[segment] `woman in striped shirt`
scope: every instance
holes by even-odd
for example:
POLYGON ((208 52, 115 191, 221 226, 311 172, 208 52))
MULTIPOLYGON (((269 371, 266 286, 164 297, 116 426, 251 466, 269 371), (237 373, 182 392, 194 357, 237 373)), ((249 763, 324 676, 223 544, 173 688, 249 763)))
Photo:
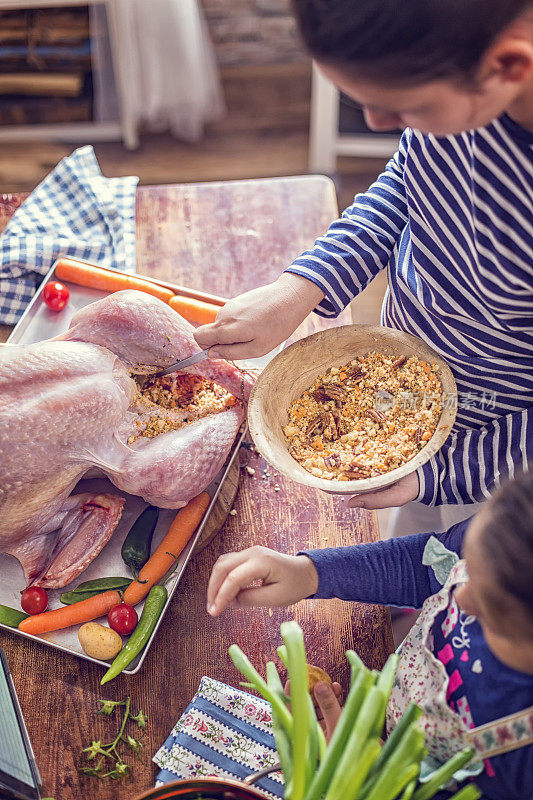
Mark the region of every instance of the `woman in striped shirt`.
MULTIPOLYGON (((420 336, 449 363, 457 383, 460 401, 455 429, 441 450, 425 465, 390 488, 353 499, 351 504, 367 508, 398 506, 414 501, 432 507, 471 504, 460 512, 465 518, 503 479, 527 467, 528 457, 533 459, 533 426, 531 408, 533 377, 533 9, 532 0, 420 0, 292 0, 305 43, 325 75, 363 108, 367 124, 373 129, 405 128, 399 150, 367 192, 357 196, 336 222, 273 283, 230 300, 212 324, 197 329, 196 338, 201 347, 214 347, 210 355, 232 359, 262 355, 287 338, 310 311, 334 318, 382 269, 388 268, 388 288, 382 312, 382 324, 420 336)), ((438 522, 426 518, 408 531, 439 529, 438 522)), ((444 527, 459 519, 447 517, 444 527)))

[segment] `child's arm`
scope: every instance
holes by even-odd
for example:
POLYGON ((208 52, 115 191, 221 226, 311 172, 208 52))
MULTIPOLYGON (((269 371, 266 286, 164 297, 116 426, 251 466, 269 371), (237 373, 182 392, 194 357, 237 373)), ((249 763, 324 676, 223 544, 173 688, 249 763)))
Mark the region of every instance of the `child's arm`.
POLYGON ((303 551, 313 562, 318 575, 319 585, 314 597, 318 599, 335 597, 345 600, 420 608, 425 600, 441 588, 432 568, 423 564, 424 550, 429 539, 434 535, 448 549, 460 554, 463 536, 470 519, 454 526, 442 534, 425 533, 348 547, 303 551))
POLYGON ((407 138, 411 132, 405 132, 399 151, 368 191, 356 197, 354 202, 316 243, 313 248, 302 255, 274 282, 229 300, 219 312, 213 324, 201 326, 195 332, 195 339, 202 348, 213 348, 209 356, 237 359, 263 355, 288 338, 312 310, 324 316, 335 317, 389 262, 391 254, 407 221, 407 208, 403 176, 407 138))
MULTIPOLYGON (((421 606, 424 600, 440 588, 432 569, 423 565, 423 555, 427 540, 435 534, 427 533, 396 539, 348 547, 306 551, 296 556, 285 555, 263 547, 255 547, 220 557, 213 568, 208 587, 207 608, 210 615, 217 616, 229 606, 245 607, 262 606, 272 607, 287 606, 308 597, 325 598, 337 597, 346 600, 397 605, 421 606)), ((468 521, 460 523, 438 537, 445 547, 459 553, 468 521)))

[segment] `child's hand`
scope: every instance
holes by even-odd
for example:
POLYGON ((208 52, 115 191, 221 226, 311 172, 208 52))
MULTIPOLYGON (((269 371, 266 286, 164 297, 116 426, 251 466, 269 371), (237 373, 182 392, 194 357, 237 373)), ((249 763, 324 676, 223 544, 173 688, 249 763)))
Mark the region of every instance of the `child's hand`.
POLYGON ((210 348, 209 357, 214 358, 223 358, 231 360, 261 356, 269 352, 291 335, 298 326, 324 297, 322 290, 310 281, 292 273, 283 273, 275 282, 252 290, 228 301, 218 313, 215 323, 201 326, 193 334, 197 342, 203 349, 210 348))
MULTIPOLYGON (((340 700, 342 693, 342 688, 338 682, 334 682, 331 686, 324 681, 320 681, 315 684, 313 690, 317 719, 324 732, 327 742, 329 742, 340 717, 342 710, 340 700)), ((284 687, 284 691, 287 696, 290 696, 290 681, 287 681, 284 687)))
POLYGON ((413 472, 402 478, 391 486, 386 488, 354 496, 349 500, 349 506, 370 510, 401 506, 417 498, 420 490, 419 479, 417 473, 413 472))
POLYGON ((313 691, 318 708, 317 715, 318 720, 325 733, 327 742, 329 742, 340 717, 342 710, 339 700, 342 692, 340 684, 335 681, 331 687, 325 681, 320 681, 315 686, 313 691))
POLYGON ((230 605, 237 607, 264 606, 268 607, 287 606, 316 593, 318 586, 318 576, 312 561, 305 556, 293 556, 285 555, 261 546, 255 546, 242 551, 221 556, 215 564, 209 582, 207 594, 207 612, 215 617, 219 615, 230 605), (249 588, 251 584, 261 580, 261 585, 249 588))

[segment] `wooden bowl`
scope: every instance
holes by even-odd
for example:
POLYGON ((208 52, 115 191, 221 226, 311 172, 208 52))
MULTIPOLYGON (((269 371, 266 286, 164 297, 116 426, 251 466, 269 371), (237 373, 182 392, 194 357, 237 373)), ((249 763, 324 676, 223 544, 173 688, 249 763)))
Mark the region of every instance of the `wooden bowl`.
POLYGON ((268 462, 283 475, 301 484, 331 493, 350 495, 372 491, 392 485, 401 478, 415 471, 440 449, 450 433, 455 420, 457 403, 457 390, 454 378, 447 364, 423 341, 412 335, 386 327, 354 324, 327 329, 297 341, 279 353, 261 373, 252 390, 248 407, 248 420, 250 432, 256 447, 268 462), (289 453, 282 427, 288 423, 288 411, 290 404, 312 385, 315 379, 331 367, 340 367, 356 357, 374 351, 395 357, 412 356, 438 364, 437 374, 447 401, 432 438, 411 460, 389 472, 375 477, 346 481, 332 480, 316 477, 303 468, 289 453))

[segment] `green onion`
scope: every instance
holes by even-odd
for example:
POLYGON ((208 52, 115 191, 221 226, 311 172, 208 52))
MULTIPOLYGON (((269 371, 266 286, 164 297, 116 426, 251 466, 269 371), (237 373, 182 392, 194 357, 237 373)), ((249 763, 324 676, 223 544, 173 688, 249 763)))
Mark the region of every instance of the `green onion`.
POLYGON ((316 716, 315 710, 311 696, 307 690, 307 707, 308 717, 307 724, 309 728, 309 734, 307 752, 306 788, 309 786, 316 772, 318 761, 320 760, 319 753, 319 736, 318 731, 322 732, 316 716))
MULTIPOLYGON (((308 690, 308 671, 302 630, 296 622, 284 622, 281 627, 284 644, 278 648, 279 657, 287 669, 290 686, 290 698, 286 697, 276 665, 271 660, 266 667, 266 682, 258 673, 238 646, 232 645, 229 651, 233 662, 246 679, 242 685, 255 690, 271 703, 273 732, 285 782, 285 800, 430 800, 475 754, 470 747, 455 755, 431 775, 425 783, 419 783, 420 765, 428 753, 423 732, 417 725, 423 710, 414 704, 409 704, 384 745, 379 740, 384 724, 387 706, 397 670, 398 656, 394 654, 388 659, 381 673, 367 669, 355 651, 349 650, 346 655, 351 668, 351 689, 328 746, 317 719, 311 696, 308 690)), ((449 800, 479 800, 481 795, 475 784, 468 784, 449 800)))
POLYGON ((395 776, 393 776, 390 786, 385 793, 380 798, 380 800, 394 800, 402 790, 413 782, 416 784, 420 769, 419 763, 416 763, 403 768, 402 772, 395 776))
POLYGON ((277 648, 277 652, 280 659, 284 665, 286 668, 288 664, 287 648, 284 646, 286 645, 282 645, 277 648))
MULTIPOLYGON (((391 734, 384 744, 379 757, 373 767, 368 780, 365 785, 363 794, 368 794, 378 779, 388 760, 396 750, 403 740, 406 733, 422 714, 422 709, 413 703, 409 703, 396 726, 393 729, 391 734)), ((419 761, 424 760, 421 754, 419 761)))
POLYGON ((346 657, 352 669, 352 681, 355 674, 362 670, 367 670, 363 662, 356 652, 352 650, 348 650, 346 653, 346 657))
POLYGON ((424 735, 414 721, 405 733, 400 742, 380 770, 374 783, 366 796, 366 800, 383 800, 390 795, 392 799, 418 774, 419 768, 418 762, 413 766, 417 767, 415 774, 410 776, 402 785, 398 785, 393 795, 390 787, 396 787, 399 775, 403 776, 407 769, 413 765, 414 756, 424 742, 424 735))
POLYGON ((413 800, 430 800, 436 792, 447 784, 452 778, 455 773, 469 762, 473 756, 475 752, 472 748, 468 747, 456 754, 429 776, 428 780, 419 787, 413 796, 413 800))
POLYGON ((449 800, 478 800, 482 797, 482 793, 475 784, 469 784, 450 797, 449 800))
POLYGON ((394 652, 388 659, 382 671, 377 680, 376 685, 383 693, 383 703, 379 713, 376 717, 373 733, 377 736, 381 736, 385 723, 386 711, 389 698, 392 688, 399 660, 399 656, 394 652))
POLYGON ((306 800, 320 800, 330 782, 337 767, 338 762, 344 749, 357 715, 368 692, 372 681, 369 671, 363 667, 363 671, 359 673, 352 685, 342 712, 331 738, 328 748, 308 791, 306 800))
POLYGON ((422 714, 422 709, 414 703, 409 703, 400 719, 385 742, 380 755, 372 771, 372 775, 379 774, 388 759, 402 740, 405 733, 411 726, 422 714))
POLYGON ((319 745, 319 760, 322 761, 326 754, 327 750, 327 743, 325 735, 323 729, 317 721, 318 747, 319 745))
POLYGON ((381 707, 382 701, 382 692, 374 685, 370 687, 348 737, 346 744, 338 762, 325 796, 327 800, 342 800, 343 796, 339 787, 343 785, 344 773, 349 770, 352 763, 360 757, 373 728, 376 715, 381 707))
POLYGON ((418 774, 412 781, 408 783, 403 792, 401 796, 400 800, 411 800, 418 783, 417 778, 418 774))
MULTIPOLYGON (((279 721, 277 712, 272 709, 272 726, 276 747, 286 784, 290 779, 292 771, 292 760, 289 736, 279 721)), ((276 667, 274 663, 270 661, 266 666, 266 670, 267 684, 270 690, 281 698, 280 694, 285 697, 282 684, 276 667)))
POLYGON ((307 760, 310 734, 308 699, 308 679, 307 664, 302 630, 295 621, 281 623, 280 629, 287 650, 289 677, 290 675, 290 699, 293 718, 292 735, 292 746, 293 766, 291 792, 288 800, 304 800, 308 770, 308 764, 307 760))
POLYGON ((249 681, 254 687, 265 699, 271 703, 273 710, 277 713, 280 723, 290 734, 293 726, 292 716, 286 706, 280 699, 277 694, 271 691, 267 684, 250 662, 238 645, 232 644, 228 650, 230 656, 235 666, 249 681))
POLYGON ((326 796, 327 800, 354 800, 359 796, 359 792, 371 768, 378 756, 381 748, 380 740, 376 736, 366 742, 359 758, 351 759, 344 770, 339 768, 337 771, 326 796))

